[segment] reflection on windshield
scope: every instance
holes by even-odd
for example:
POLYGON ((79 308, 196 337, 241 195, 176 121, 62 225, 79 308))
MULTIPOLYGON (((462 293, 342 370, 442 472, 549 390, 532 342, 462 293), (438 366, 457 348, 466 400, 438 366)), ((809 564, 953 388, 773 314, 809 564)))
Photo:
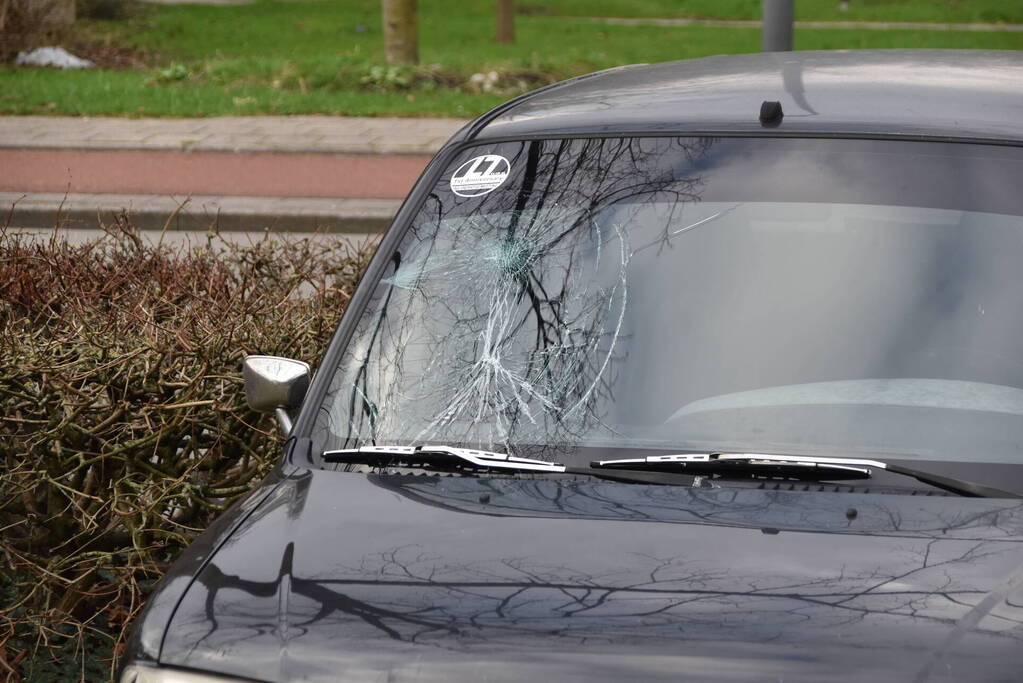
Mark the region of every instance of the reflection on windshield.
POLYGON ((492 450, 546 447, 550 459, 577 446, 679 448, 826 454, 862 453, 1015 462, 1022 438, 1023 361, 1014 342, 1023 335, 1023 289, 1018 267, 1023 258, 1017 190, 1023 164, 1007 150, 931 143, 637 138, 504 143, 465 151, 440 181, 409 228, 360 320, 318 418, 318 439, 326 448, 348 447, 355 443, 454 443, 492 450), (480 154, 498 154, 509 161, 509 175, 492 191, 466 198, 450 191, 451 172, 480 154))

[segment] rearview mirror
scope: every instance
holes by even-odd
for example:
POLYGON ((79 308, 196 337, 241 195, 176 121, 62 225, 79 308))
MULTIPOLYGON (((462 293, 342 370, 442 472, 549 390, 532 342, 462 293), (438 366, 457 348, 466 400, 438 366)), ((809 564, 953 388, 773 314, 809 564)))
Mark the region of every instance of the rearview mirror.
POLYGON ((287 410, 300 407, 309 385, 310 367, 306 362, 275 356, 247 356, 243 364, 243 375, 247 405, 254 410, 261 412, 275 412, 286 436, 291 431, 291 416, 287 410))

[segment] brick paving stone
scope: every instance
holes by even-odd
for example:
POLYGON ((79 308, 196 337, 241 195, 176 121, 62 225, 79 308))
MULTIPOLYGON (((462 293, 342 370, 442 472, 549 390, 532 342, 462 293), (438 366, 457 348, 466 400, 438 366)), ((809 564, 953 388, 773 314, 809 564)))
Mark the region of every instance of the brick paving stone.
POLYGON ((200 152, 159 149, 99 149, 7 148, 0 151, 0 191, 42 193, 49 192, 214 195, 265 197, 369 198, 403 199, 429 161, 430 155, 259 151, 255 152, 205 151, 200 152))

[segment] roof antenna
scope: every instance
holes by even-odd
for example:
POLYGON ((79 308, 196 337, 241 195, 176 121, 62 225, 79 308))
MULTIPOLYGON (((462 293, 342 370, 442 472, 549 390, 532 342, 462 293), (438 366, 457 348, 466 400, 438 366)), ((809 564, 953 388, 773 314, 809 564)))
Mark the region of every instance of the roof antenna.
POLYGON ((783 113, 781 105, 779 101, 763 101, 760 109, 759 120, 764 127, 775 127, 779 125, 783 118, 783 113))

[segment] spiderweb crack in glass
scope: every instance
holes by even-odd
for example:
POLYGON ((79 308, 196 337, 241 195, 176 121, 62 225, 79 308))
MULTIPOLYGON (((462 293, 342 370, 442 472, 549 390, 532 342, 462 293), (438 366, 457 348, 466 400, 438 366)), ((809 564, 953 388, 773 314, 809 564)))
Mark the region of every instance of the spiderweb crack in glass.
MULTIPOLYGON (((562 423, 585 408, 611 362, 625 311, 629 250, 622 226, 612 226, 610 238, 595 227, 579 241, 565 241, 559 228, 572 218, 561 210, 541 221, 529 216, 519 236, 502 236, 508 222, 524 218, 519 212, 497 218, 470 217, 449 228, 453 243, 467 243, 426 262, 402 264, 386 281, 426 301, 438 302, 451 324, 442 328, 423 318, 419 324, 387 325, 388 345, 406 356, 417 349, 430 350, 431 358, 421 357, 442 381, 406 387, 395 381, 381 386, 373 405, 433 404, 438 411, 412 436, 414 443, 436 438, 457 424, 490 424, 493 430, 486 438, 505 443, 520 420, 535 425, 549 415, 562 423), (604 288, 593 271, 599 264, 602 245, 610 239, 617 241, 617 281, 604 288), (561 291, 554 301, 543 298, 543 273, 559 272, 561 291), (581 246, 593 251, 595 261, 589 269, 569 268, 581 246), (525 353, 516 339, 527 332, 536 336, 536 344, 525 353), (530 326, 522 317, 537 310, 548 319, 530 326), (478 242, 497 232, 498 240, 478 242)), ((399 418, 393 411, 385 415, 385 425, 373 421, 374 432, 399 418)), ((366 395, 358 384, 352 388, 366 395)))
POLYGON ((640 141, 596 140, 575 144, 519 145, 518 154, 509 154, 511 167, 526 173, 517 193, 510 184, 467 209, 449 201, 429 205, 414 225, 378 289, 376 311, 365 318, 345 364, 352 368, 336 386, 349 400, 331 400, 331 431, 345 440, 405 439, 413 443, 448 441, 509 449, 517 442, 549 443, 576 439, 602 420, 595 408, 613 385, 614 364, 625 321, 632 250, 627 214, 616 220, 596 219, 612 203, 672 185, 686 189, 694 183, 644 161, 665 153, 640 141))

